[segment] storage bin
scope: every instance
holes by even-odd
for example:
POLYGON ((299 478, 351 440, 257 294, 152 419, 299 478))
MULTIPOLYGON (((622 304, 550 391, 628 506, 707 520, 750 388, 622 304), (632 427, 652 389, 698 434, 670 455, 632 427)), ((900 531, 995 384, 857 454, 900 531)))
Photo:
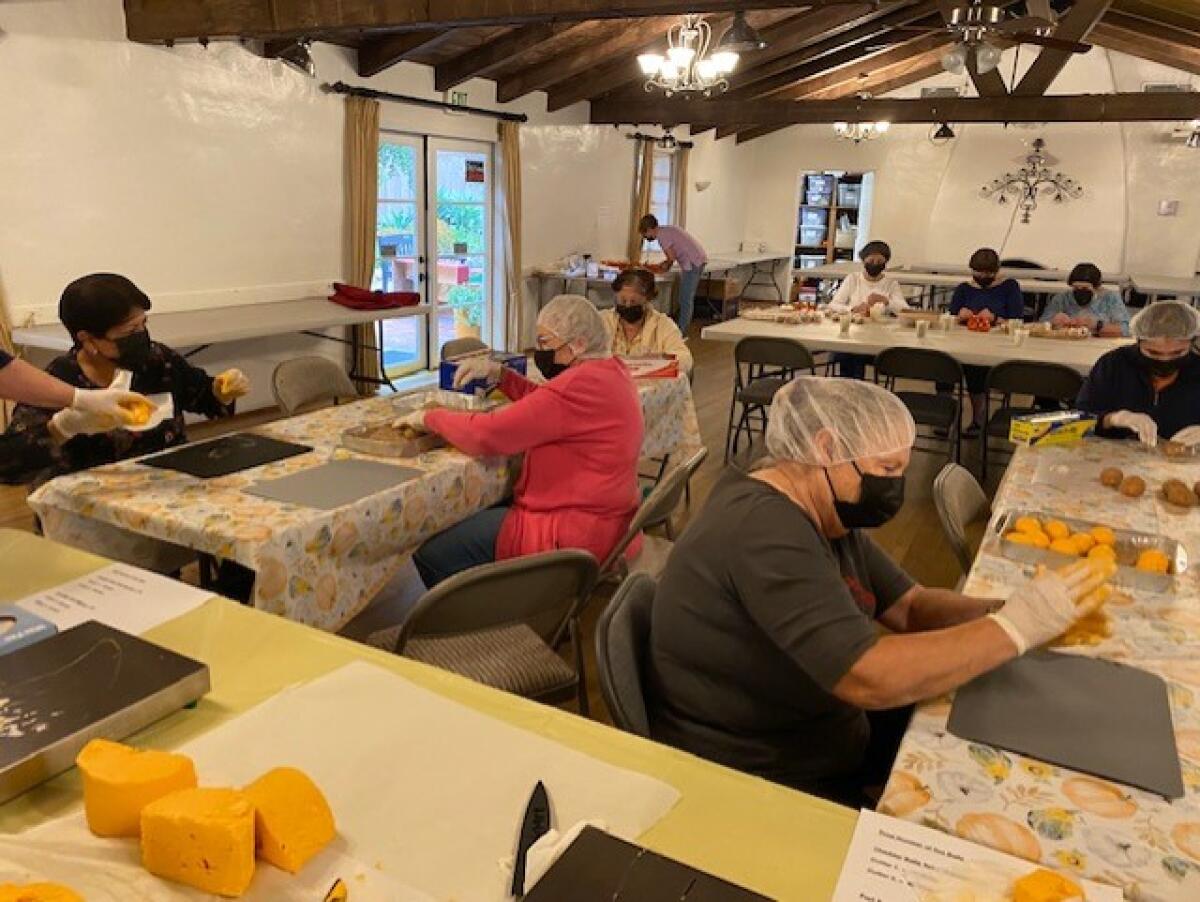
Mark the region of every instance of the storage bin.
POLYGON ((861 202, 862 186, 859 184, 852 183, 848 184, 839 184, 838 191, 838 207, 857 209, 861 202))
POLYGON ((805 247, 813 247, 822 246, 826 240, 826 229, 823 227, 802 227, 799 231, 799 244, 805 247))
POLYGON ((818 267, 825 264, 825 255, 797 255, 796 260, 797 264, 800 269, 809 269, 818 267))
POLYGON ((823 229, 827 228, 828 220, 828 210, 818 208, 802 207, 800 227, 817 227, 823 229))

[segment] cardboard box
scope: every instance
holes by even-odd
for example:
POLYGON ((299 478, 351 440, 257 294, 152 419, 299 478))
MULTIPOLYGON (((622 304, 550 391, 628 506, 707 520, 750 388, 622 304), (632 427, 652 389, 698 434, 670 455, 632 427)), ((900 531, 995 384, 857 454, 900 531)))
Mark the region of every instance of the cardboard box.
POLYGON ((1061 411, 1029 414, 1014 417, 1010 423, 1009 440, 1015 444, 1029 446, 1073 445, 1078 443, 1093 432, 1098 421, 1093 415, 1080 411, 1061 411))
MULTIPOLYGON (((439 369, 439 389, 450 391, 456 391, 473 396, 479 392, 486 393, 496 386, 486 384, 486 380, 475 380, 457 389, 453 385, 454 375, 458 367, 459 360, 476 355, 468 354, 441 362, 439 369)), ((493 351, 477 353, 488 353, 492 359, 498 361, 523 375, 527 373, 527 358, 523 355, 493 351)))

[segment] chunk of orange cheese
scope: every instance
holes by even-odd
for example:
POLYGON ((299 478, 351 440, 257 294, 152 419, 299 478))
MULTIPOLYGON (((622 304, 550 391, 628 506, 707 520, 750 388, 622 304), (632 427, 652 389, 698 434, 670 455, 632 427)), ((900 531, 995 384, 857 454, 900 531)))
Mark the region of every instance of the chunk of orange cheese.
POLYGON ((141 811, 145 805, 172 792, 197 786, 197 779, 193 762, 186 756, 155 750, 139 750, 119 743, 98 739, 88 743, 77 756, 76 763, 83 775, 85 811, 89 827, 96 835, 108 837, 138 836, 141 811))
POLYGON ((38 883, 21 885, 6 883, 0 885, 0 902, 84 902, 83 897, 66 887, 58 884, 48 883, 38 883))
POLYGON ((1017 880, 1013 888, 1013 902, 1067 902, 1067 900, 1078 900, 1082 902, 1084 897, 1082 889, 1075 882, 1060 874, 1046 869, 1038 869, 1017 880))
POLYGON ((334 838, 336 831, 333 815, 323 793, 308 776, 295 768, 282 767, 273 769, 246 786, 243 791, 255 807, 257 852, 260 858, 290 873, 297 873, 307 861, 317 854, 334 838))
POLYGON ((143 866, 153 874, 212 893, 229 897, 240 896, 249 886, 255 871, 254 842, 254 806, 244 794, 236 790, 219 788, 191 788, 170 794, 146 806, 141 815, 141 842, 143 866))

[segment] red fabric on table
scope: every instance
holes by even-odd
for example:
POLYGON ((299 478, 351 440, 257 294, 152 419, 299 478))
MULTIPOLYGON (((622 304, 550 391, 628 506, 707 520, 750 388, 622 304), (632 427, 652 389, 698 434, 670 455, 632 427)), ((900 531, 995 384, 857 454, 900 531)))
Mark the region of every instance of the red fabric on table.
POLYGON ((334 293, 327 299, 344 307, 359 310, 378 310, 414 306, 420 303, 420 295, 415 292, 392 292, 374 291, 334 282, 334 293))

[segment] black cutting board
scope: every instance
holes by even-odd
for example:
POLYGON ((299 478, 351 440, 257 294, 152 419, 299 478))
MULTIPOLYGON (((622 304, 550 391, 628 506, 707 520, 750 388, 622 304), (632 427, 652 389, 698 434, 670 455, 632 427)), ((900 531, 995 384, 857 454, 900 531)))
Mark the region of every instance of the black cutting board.
POLYGON ((589 826, 584 829, 572 844, 523 898, 527 902, 678 902, 770 902, 769 897, 762 896, 663 856, 622 840, 589 826))
POLYGON ((223 476, 309 452, 312 447, 283 441, 252 433, 236 433, 205 442, 189 444, 180 448, 142 458, 140 462, 149 466, 174 470, 204 479, 223 476))
POLYGON ((949 732, 962 739, 992 746, 1148 791, 1172 800, 1185 795, 1166 684, 1160 677, 1129 665, 1077 655, 1037 650, 977 678, 956 692, 948 724, 949 732))
POLYGON ((208 666, 95 621, 87 621, 63 632, 0 657, 0 775, 0 803, 71 767, 79 750, 92 738, 121 739, 198 699, 210 689, 208 666))

